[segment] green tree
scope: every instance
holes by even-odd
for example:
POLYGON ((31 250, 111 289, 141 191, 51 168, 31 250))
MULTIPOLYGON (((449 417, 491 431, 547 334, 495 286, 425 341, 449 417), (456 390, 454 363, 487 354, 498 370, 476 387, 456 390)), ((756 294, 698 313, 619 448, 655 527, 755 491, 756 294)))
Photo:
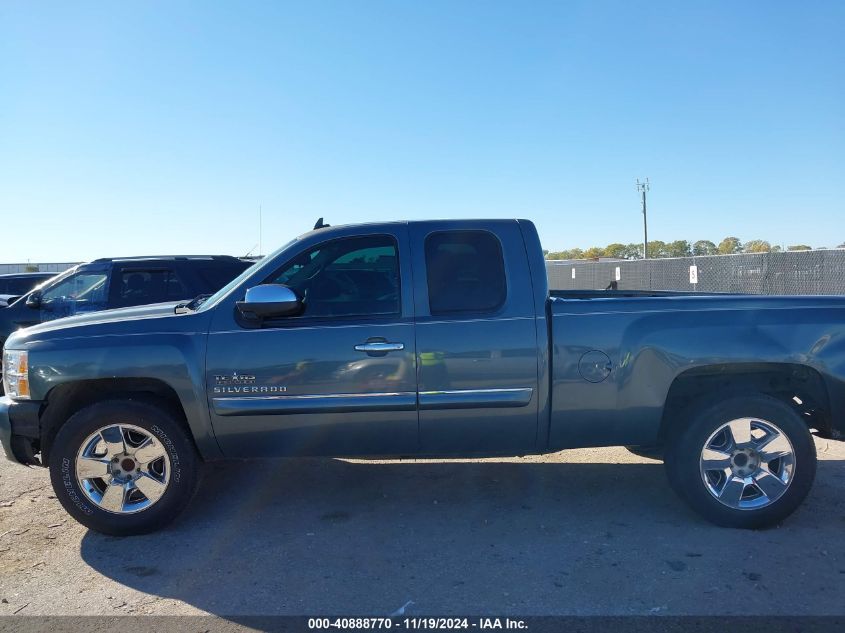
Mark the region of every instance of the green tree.
POLYGON ((583 257, 583 253, 581 249, 575 248, 576 249, 553 252, 549 252, 546 257, 547 260, 560 260, 579 259, 583 257))
POLYGON ((662 258, 667 257, 667 246, 664 241, 657 240, 649 241, 648 246, 648 258, 662 258))
MULTIPOLYGON (((752 240, 744 244, 736 237, 730 236, 725 238, 717 245, 708 240, 698 240, 691 245, 687 240, 677 240, 667 243, 660 240, 650 241, 648 247, 648 257, 653 258, 702 256, 722 254, 772 252, 782 252, 783 248, 764 240, 752 240)), ((635 260, 643 258, 643 245, 639 243, 625 244, 614 242, 603 248, 595 246, 585 251, 579 248, 559 251, 543 251, 548 260, 591 259, 606 257, 635 260)), ((802 244, 788 246, 787 251, 813 250, 810 246, 802 244)), ((845 249, 845 242, 836 247, 845 249)))
POLYGON ((741 252, 743 248, 741 241, 735 237, 726 237, 718 244, 718 254, 732 254, 741 252))
POLYGON ((689 242, 685 240, 677 240, 667 244, 666 247, 667 257, 686 257, 691 255, 691 248, 689 242))
POLYGON ((626 245, 624 253, 625 253, 624 257, 627 259, 642 259, 643 255, 642 249, 643 245, 639 243, 632 243, 626 245))
POLYGON ((626 258, 626 245, 619 243, 612 243, 607 246, 604 250, 604 257, 621 258, 626 258))
POLYGON ((767 253, 771 251, 771 245, 768 241, 762 240, 751 240, 745 244, 744 251, 748 253, 767 253))
POLYGON ((703 256, 714 255, 718 253, 718 250, 716 246, 713 242, 706 240, 699 240, 694 243, 692 247, 692 254, 696 256, 703 256))

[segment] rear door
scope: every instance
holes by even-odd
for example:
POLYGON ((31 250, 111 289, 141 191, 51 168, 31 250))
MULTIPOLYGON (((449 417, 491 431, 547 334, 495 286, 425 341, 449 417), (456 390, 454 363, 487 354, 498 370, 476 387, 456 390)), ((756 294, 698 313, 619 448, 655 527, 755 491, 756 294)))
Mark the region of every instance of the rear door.
POLYGON ((537 443, 538 354, 531 280, 523 239, 517 223, 508 221, 453 223, 411 223, 411 236, 414 259, 419 398, 420 441, 422 454, 513 453, 534 451, 537 443))

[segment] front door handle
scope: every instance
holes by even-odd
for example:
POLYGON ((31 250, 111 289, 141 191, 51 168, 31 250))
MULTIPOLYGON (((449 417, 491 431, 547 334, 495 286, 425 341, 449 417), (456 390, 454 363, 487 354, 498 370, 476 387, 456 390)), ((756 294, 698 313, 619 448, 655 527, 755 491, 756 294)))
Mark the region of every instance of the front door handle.
POLYGON ((359 352, 374 353, 384 353, 394 351, 399 351, 404 350, 404 343, 384 342, 367 342, 367 343, 355 345, 354 349, 359 352))

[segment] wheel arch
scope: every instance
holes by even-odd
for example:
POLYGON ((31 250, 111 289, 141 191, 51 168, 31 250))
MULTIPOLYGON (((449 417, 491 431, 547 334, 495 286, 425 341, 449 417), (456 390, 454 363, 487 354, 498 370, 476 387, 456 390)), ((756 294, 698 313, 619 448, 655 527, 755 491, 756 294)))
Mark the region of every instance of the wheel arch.
MULTIPOLYGON (((48 392, 40 413, 40 447, 42 464, 48 463, 51 445, 58 431, 65 422, 77 412, 90 405, 107 400, 124 399, 137 400, 156 405, 171 414, 186 430, 199 455, 204 459, 215 456, 212 449, 211 455, 203 442, 197 438, 184 405, 175 389, 165 381, 157 378, 102 378, 75 381, 57 385, 48 392)), ((215 441, 213 449, 217 449, 215 441)))
POLYGON ((833 419, 831 401, 825 381, 820 372, 814 368, 800 363, 765 363, 734 363, 714 364, 692 368, 681 373, 673 380, 667 395, 660 424, 659 439, 661 443, 666 443, 673 433, 683 428, 687 411, 716 392, 721 400, 733 396, 754 393, 769 395, 791 406, 801 417, 810 429, 814 429, 823 436, 829 436, 833 427, 833 419))

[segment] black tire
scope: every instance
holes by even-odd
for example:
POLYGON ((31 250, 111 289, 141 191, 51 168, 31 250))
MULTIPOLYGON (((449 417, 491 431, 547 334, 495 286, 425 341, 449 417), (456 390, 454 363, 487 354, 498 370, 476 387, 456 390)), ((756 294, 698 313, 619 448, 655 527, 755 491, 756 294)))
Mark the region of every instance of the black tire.
POLYGON ((779 400, 763 394, 733 397, 708 407, 691 409, 699 411, 691 417, 687 426, 670 438, 665 455, 665 466, 670 485, 697 513, 715 524, 726 527, 752 529, 768 527, 780 523, 802 503, 812 486, 816 470, 816 453, 814 441, 805 422, 790 406, 779 400), (751 509, 729 507, 718 500, 709 491, 702 475, 700 459, 702 450, 713 433, 726 423, 741 418, 754 418, 774 424, 787 438, 793 447, 794 467, 791 481, 782 496, 762 507, 751 509))
POLYGON ((49 467, 52 486, 58 499, 69 514, 80 523, 93 530, 109 535, 124 536, 148 533, 159 529, 173 521, 190 502, 196 490, 200 463, 196 450, 183 425, 166 409, 144 401, 126 399, 104 401, 88 406, 74 414, 59 430, 50 448, 49 467), (158 439, 166 452, 171 467, 167 486, 163 494, 150 506, 137 512, 129 514, 112 513, 97 506, 82 490, 75 474, 75 460, 84 441, 99 429, 117 422, 139 427, 158 439))
POLYGON ((664 460, 664 447, 661 445, 632 445, 623 447, 633 454, 638 456, 656 460, 664 460))

